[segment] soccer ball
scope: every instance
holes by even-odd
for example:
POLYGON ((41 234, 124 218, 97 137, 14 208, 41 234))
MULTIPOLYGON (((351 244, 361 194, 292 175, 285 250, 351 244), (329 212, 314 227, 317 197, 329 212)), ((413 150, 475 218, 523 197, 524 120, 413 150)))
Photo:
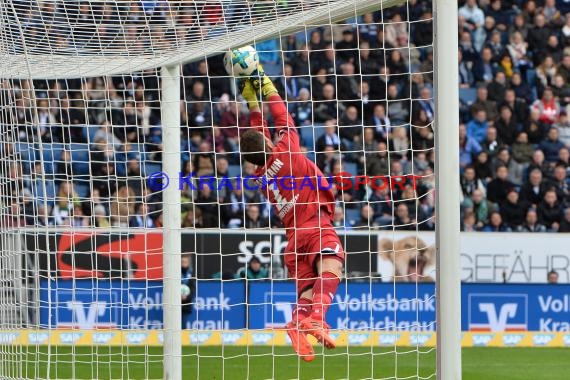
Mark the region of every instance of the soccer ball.
POLYGON ((259 63, 259 58, 258 54, 253 46, 246 46, 241 48, 231 50, 226 53, 223 60, 224 66, 228 74, 238 77, 250 76, 257 68, 259 63))
POLYGON ((181 294, 182 298, 185 298, 190 295, 191 291, 189 287, 187 285, 183 284, 181 286, 181 294))

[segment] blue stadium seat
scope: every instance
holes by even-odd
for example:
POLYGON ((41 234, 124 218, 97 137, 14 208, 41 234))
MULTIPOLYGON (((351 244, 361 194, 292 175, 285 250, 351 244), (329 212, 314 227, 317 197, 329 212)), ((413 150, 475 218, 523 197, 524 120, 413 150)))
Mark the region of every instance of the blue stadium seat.
POLYGON ((241 176, 241 167, 238 165, 230 165, 228 171, 228 176, 231 178, 237 178, 235 177, 241 176))
POLYGON ((55 197, 57 193, 56 188, 55 182, 51 180, 47 180, 43 181, 39 180, 34 181, 32 185, 32 193, 37 202, 42 203, 44 202, 44 198, 49 205, 53 206, 55 203, 55 197), (45 187, 45 193, 44 190, 44 185, 45 187))
POLYGON ((46 163, 49 162, 60 161, 61 155, 64 149, 64 144, 60 143, 42 143, 42 152, 43 158, 46 163))
POLYGON ((80 181, 82 182, 76 181, 75 180, 73 184, 77 193, 80 198, 87 198, 90 192, 90 186, 88 182, 80 181))
POLYGON ((314 151, 315 149, 315 139, 313 134, 314 132, 314 128, 310 126, 305 126, 301 128, 300 129, 300 133, 302 141, 302 145, 306 146, 310 151, 314 151))
POLYGON ((477 97, 477 89, 475 88, 460 88, 459 91, 459 95, 460 99, 468 105, 470 105, 475 102, 475 101, 477 97))
POLYGON ((356 163, 346 162, 343 163, 344 171, 345 171, 353 175, 357 175, 358 173, 358 168, 356 163))
POLYGON ((349 224, 353 224, 357 223, 360 219, 360 209, 345 209, 345 221, 349 223, 349 224))
POLYGON ((73 174, 89 174, 90 164, 90 153, 88 144, 83 144, 75 143, 69 145, 69 149, 71 152, 73 174))
POLYGON ((314 127, 314 136, 315 142, 323 135, 325 134, 326 130, 326 126, 319 125, 314 127))
POLYGON ((162 165, 159 163, 155 163, 145 162, 143 167, 145 176, 148 176, 153 173, 160 172, 162 171, 162 165))

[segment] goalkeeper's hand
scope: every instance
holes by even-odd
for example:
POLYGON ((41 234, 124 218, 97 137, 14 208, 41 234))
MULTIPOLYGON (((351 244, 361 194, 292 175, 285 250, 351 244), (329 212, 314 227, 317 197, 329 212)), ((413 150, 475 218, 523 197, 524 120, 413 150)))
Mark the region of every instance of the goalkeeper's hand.
POLYGON ((239 80, 238 87, 239 85, 239 90, 243 97, 247 101, 249 110, 259 107, 257 92, 254 87, 250 79, 251 78, 244 78, 239 80))
POLYGON ((258 64, 257 70, 254 71, 250 77, 251 78, 251 82, 255 90, 261 94, 262 99, 266 100, 270 96, 278 93, 278 92, 271 80, 266 74, 261 64, 258 64))

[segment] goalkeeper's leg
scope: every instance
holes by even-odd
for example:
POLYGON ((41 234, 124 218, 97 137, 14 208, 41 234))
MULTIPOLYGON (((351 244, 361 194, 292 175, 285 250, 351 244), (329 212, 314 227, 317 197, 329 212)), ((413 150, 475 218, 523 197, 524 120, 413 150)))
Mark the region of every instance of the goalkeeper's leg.
POLYGON ((306 333, 299 328, 299 323, 310 315, 312 299, 308 298, 312 296, 312 289, 309 289, 300 295, 293 311, 292 319, 286 326, 288 336, 291 340, 294 351, 305 361, 309 362, 314 360, 314 351, 310 343, 307 338, 306 333))

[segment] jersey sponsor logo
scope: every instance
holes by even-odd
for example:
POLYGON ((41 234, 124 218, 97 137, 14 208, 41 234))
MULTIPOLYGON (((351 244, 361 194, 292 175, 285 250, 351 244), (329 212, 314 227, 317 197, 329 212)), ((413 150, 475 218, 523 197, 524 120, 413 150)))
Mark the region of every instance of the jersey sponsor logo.
POLYGON ((62 344, 73 344, 77 342, 84 334, 81 332, 62 332, 64 333, 60 333, 59 337, 62 344))
POLYGON ((148 333, 142 332, 127 332, 126 337, 127 342, 130 344, 140 344, 144 342, 148 337, 148 333))
POLYGON ((273 338, 274 334, 272 333, 252 333, 251 335, 253 343, 257 345, 261 345, 266 344, 273 338))
POLYGON ((368 340, 370 335, 366 333, 367 334, 361 334, 349 333, 347 337, 348 343, 351 345, 361 345, 368 340))
POLYGON ((20 335, 19 333, 5 332, 1 332, 0 335, 0 344, 10 344, 14 342, 19 336, 20 335))
POLYGON ((390 346, 395 345, 399 338, 400 338, 400 334, 385 333, 381 333, 379 336, 379 344, 381 345, 385 345, 390 346))
POLYGON ((491 341, 494 338, 494 334, 473 334, 472 337, 472 342, 474 346, 487 346, 491 341))
POLYGON ((92 342, 95 344, 105 344, 109 342, 116 334, 117 333, 111 332, 96 332, 92 334, 92 342))
POLYGON ((190 342, 193 344, 203 344, 208 341, 211 337, 213 333, 206 332, 202 332, 204 333, 190 333, 190 342))
POLYGON ((28 335, 28 340, 30 344, 41 344, 46 342, 49 338, 50 334, 46 332, 30 332, 28 335))
POLYGON ((503 337, 503 342, 505 346, 515 346, 519 344, 523 339, 524 338, 524 334, 504 334, 503 337))
POLYGON ((550 334, 540 334, 538 333, 533 335, 532 339, 535 346, 543 346, 547 345, 551 342, 554 337, 554 335, 550 334))
POLYGON ((234 344, 245 335, 242 333, 233 333, 225 332, 223 333, 222 334, 222 343, 225 344, 234 344))
POLYGON ((429 340, 432 336, 432 334, 419 334, 415 333, 417 334, 410 334, 410 344, 420 346, 424 346, 429 340))
POLYGON ((526 330, 528 325, 527 320, 528 301, 526 294, 469 294, 469 329, 473 331, 490 331, 494 332, 509 331, 522 331, 526 330))

